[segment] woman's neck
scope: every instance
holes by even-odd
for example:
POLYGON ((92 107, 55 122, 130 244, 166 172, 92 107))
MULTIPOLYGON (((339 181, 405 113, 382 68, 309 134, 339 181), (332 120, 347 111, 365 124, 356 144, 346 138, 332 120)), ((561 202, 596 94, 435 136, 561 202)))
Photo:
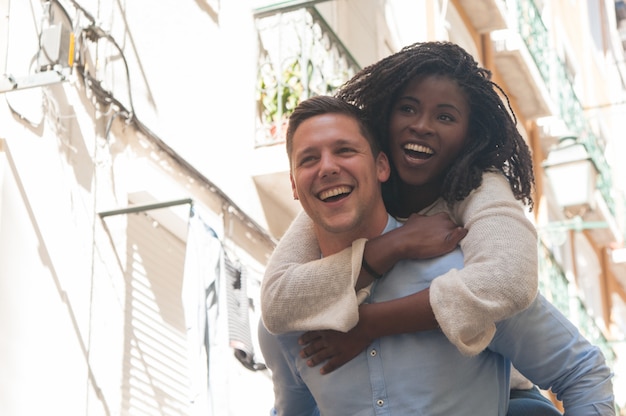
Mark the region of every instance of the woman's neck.
POLYGON ((398 197, 395 212, 391 214, 397 217, 401 217, 405 218, 409 216, 413 213, 416 213, 433 204, 441 195, 441 184, 434 185, 416 186, 401 184, 398 189, 398 197))

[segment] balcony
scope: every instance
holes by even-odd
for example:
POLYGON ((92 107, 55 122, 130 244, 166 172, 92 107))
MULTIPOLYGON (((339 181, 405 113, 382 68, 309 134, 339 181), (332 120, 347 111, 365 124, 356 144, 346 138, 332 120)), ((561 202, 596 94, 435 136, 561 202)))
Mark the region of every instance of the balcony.
POLYGON ((505 29, 507 27, 506 20, 506 5, 504 1, 500 0, 460 0, 459 3, 469 18, 474 28, 480 33, 488 33, 497 30, 505 29))
POLYGON ((259 54, 257 84, 257 146, 266 146, 283 142, 286 122, 290 113, 300 101, 312 96, 332 93, 360 69, 357 63, 327 23, 314 7, 306 7, 293 10, 266 12, 256 17, 256 24, 259 42, 259 54))
POLYGON ((491 37, 494 44, 494 62, 507 87, 507 91, 515 101, 519 109, 520 115, 525 119, 530 120, 551 115, 553 111, 547 88, 538 69, 535 64, 531 54, 521 36, 517 32, 510 30, 503 30, 492 33, 491 37))
POLYGON ((551 115, 556 113, 544 75, 549 71, 549 62, 545 57, 549 53, 548 34, 539 14, 532 1, 509 1, 507 3, 507 25, 505 30, 499 30, 491 33, 495 53, 494 58, 496 66, 503 78, 510 93, 515 100, 523 117, 530 120, 551 115))
MULTIPOLYGON (((507 0, 508 12, 506 30, 492 32, 491 36, 495 47, 495 62, 519 108, 522 116, 530 120, 545 117, 550 117, 558 121, 570 135, 575 136, 585 147, 598 171, 597 188, 599 192, 597 205, 600 209, 592 210, 585 214, 585 220, 614 222, 616 205, 611 194, 612 182, 610 168, 605 158, 601 143, 586 119, 582 105, 576 94, 563 63, 550 45, 548 33, 537 8, 532 0, 507 0)), ((595 230, 591 235, 600 247, 615 239, 615 230, 613 226, 603 230, 595 230)), ((555 137, 546 137, 551 142, 555 137)))
POLYGON ((564 271, 554 257, 550 250, 544 245, 540 243, 539 247, 540 291, 548 300, 577 326, 583 335, 602 350, 609 366, 613 367, 616 358, 616 354, 601 328, 589 314, 583 300, 571 291, 569 283, 564 271))

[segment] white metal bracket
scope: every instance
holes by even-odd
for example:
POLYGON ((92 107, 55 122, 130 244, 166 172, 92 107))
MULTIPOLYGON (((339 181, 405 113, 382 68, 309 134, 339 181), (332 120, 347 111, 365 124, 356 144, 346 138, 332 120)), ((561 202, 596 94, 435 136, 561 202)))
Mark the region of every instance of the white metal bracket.
POLYGON ((0 94, 12 91, 44 86, 58 83, 68 81, 71 72, 71 68, 63 68, 61 69, 55 69, 37 73, 22 77, 15 77, 10 74, 4 74, 0 80, 0 94))

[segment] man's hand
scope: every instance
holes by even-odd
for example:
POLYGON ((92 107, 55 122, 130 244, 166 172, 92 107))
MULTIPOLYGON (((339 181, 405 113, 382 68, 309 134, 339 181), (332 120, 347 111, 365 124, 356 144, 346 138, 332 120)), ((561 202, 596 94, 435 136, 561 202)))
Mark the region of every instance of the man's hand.
POLYGON ((307 366, 313 367, 327 360, 325 365, 320 370, 320 374, 327 374, 335 370, 354 358, 370 344, 371 340, 359 329, 360 325, 358 325, 347 333, 330 330, 310 331, 303 334, 299 339, 300 345, 306 345, 300 352, 300 357, 307 360, 307 366))

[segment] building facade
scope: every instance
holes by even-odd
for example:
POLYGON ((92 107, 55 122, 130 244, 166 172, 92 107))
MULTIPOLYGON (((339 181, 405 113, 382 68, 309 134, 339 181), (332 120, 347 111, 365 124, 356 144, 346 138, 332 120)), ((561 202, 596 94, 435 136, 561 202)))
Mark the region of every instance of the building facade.
POLYGON ((476 56, 508 94, 522 133, 533 151, 537 184, 536 207, 531 216, 539 231, 541 290, 605 353, 616 374, 614 381, 619 407, 626 408, 626 344, 625 169, 620 159, 626 154, 626 65, 624 61, 626 6, 617 0, 253 0, 139 1, 127 2, 84 0, 19 1, 0 0, 2 21, 0 37, 0 309, 0 413, 7 415, 54 414, 75 415, 235 415, 268 414, 272 401, 271 380, 256 345, 255 328, 259 316, 258 291, 266 263, 276 243, 300 208, 291 196, 284 142, 285 119, 302 98, 331 92, 361 68, 415 41, 450 39, 476 56))

